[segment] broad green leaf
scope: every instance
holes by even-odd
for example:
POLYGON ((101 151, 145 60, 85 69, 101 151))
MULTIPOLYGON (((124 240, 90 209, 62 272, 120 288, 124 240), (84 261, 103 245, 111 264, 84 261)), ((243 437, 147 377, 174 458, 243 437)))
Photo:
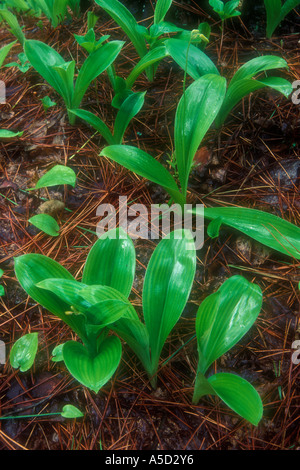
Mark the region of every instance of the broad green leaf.
POLYGON ((116 370, 120 362, 122 349, 120 341, 116 336, 110 336, 101 343, 101 349, 97 355, 93 357, 89 355, 88 351, 82 344, 71 341, 64 344, 63 351, 63 356, 65 364, 70 373, 76 380, 96 393, 108 382, 116 370))
POLYGON ((87 301, 80 295, 82 290, 86 285, 72 279, 48 278, 36 284, 36 287, 47 290, 52 293, 56 296, 61 299, 62 302, 68 304, 68 309, 66 309, 67 314, 71 315, 70 307, 74 307, 74 314, 84 313, 84 312, 93 305, 87 301))
POLYGON ((84 284, 76 281, 59 279, 47 279, 37 284, 38 288, 46 289, 53 293, 63 301, 69 305, 69 309, 65 313, 68 315, 77 315, 82 314, 85 316, 87 324, 99 326, 103 327, 116 321, 123 316, 130 305, 126 298, 122 296, 119 292, 112 288, 107 286, 87 286, 84 284))
POLYGON ((139 75, 153 65, 156 64, 165 58, 168 54, 165 46, 163 45, 154 48, 144 55, 133 69, 129 75, 126 80, 126 85, 127 89, 131 89, 139 75))
POLYGON ((10 11, 4 7, 0 8, 0 20, 1 18, 10 26, 10 30, 14 36, 18 39, 21 44, 24 45, 25 39, 25 37, 21 27, 20 26, 16 16, 10 11))
POLYGON ((144 97, 146 92, 134 93, 127 97, 122 104, 117 114, 114 126, 114 139, 117 144, 121 144, 123 139, 124 134, 131 120, 141 109, 144 103, 144 97))
MULTIPOLYGON (((0 48, 0 69, 6 57, 10 51, 11 49, 17 41, 14 41, 0 48)), ((1 12, 0 10, 0 14, 1 16, 1 12)))
POLYGON ((134 278, 136 262, 135 255, 135 249, 131 239, 122 228, 117 228, 115 232, 115 238, 110 238, 111 232, 108 232, 100 237, 92 247, 88 255, 83 271, 82 282, 87 285, 102 285, 112 287, 120 292, 127 298, 130 294, 134 278))
POLYGON ((13 368, 20 368, 20 372, 24 372, 31 368, 34 362, 37 351, 38 345, 38 333, 30 333, 23 336, 16 341, 12 347, 10 354, 10 363, 13 368))
POLYGON ((280 77, 268 77, 263 79, 258 80, 248 79, 242 79, 236 82, 228 88, 225 98, 216 120, 216 127, 220 127, 223 123, 232 109, 247 95, 262 88, 269 87, 281 93, 288 98, 293 90, 292 84, 285 79, 280 77))
POLYGON ((26 56, 33 67, 62 97, 70 108, 72 103, 68 103, 68 98, 70 94, 67 84, 55 68, 58 66, 64 66, 65 61, 59 53, 43 42, 35 40, 26 40, 25 42, 24 49, 26 56))
POLYGON ((111 287, 95 285, 96 286, 87 286, 82 290, 81 294, 86 300, 92 304, 92 305, 86 312, 89 324, 104 327, 113 323, 114 323, 124 316, 131 316, 128 310, 132 310, 133 308, 128 299, 115 289, 111 287))
POLYGON ((183 230, 176 230, 160 241, 153 253, 150 260, 146 271, 142 295, 143 311, 146 326, 148 331, 152 365, 154 374, 156 372, 161 351, 166 340, 169 334, 179 319, 187 302, 192 286, 194 278, 196 266, 196 259, 194 243, 190 232, 183 230))
POLYGON ((95 51, 87 57, 80 70, 76 81, 74 93, 74 99, 71 108, 74 109, 78 108, 87 89, 91 82, 96 78, 113 63, 116 58, 120 52, 124 42, 120 41, 111 41, 95 51))
POLYGON ((202 140, 212 124, 220 109, 226 92, 226 79, 217 75, 205 75, 194 82, 188 87, 181 98, 176 110, 174 136, 176 162, 182 191, 184 195, 186 194, 189 176, 194 157, 202 140))
POLYGON ((63 361, 63 356, 62 351, 64 344, 64 343, 57 345, 52 351, 52 361, 55 362, 59 362, 63 361))
POLYGON ((76 175, 73 169, 66 166, 60 165, 56 165, 51 169, 39 179, 34 189, 38 189, 46 187, 50 187, 58 185, 69 185, 75 188, 76 180, 76 175))
POLYGON ((142 150, 138 148, 126 145, 114 145, 112 146, 106 147, 101 151, 100 155, 105 156, 122 165, 126 168, 143 177, 148 179, 153 182, 160 185, 165 188, 168 193, 177 201, 183 204, 185 200, 179 190, 175 181, 171 175, 162 164, 161 164, 151 156, 142 150))
POLYGON ((72 61, 66 62, 60 65, 54 66, 53 65, 53 69, 57 72, 65 86, 65 93, 64 99, 66 103, 67 106, 72 106, 74 95, 74 84, 75 62, 73 59, 72 61))
POLYGON ((264 55, 266 56, 257 57, 248 61, 240 67, 234 75, 230 82, 229 88, 235 83, 240 80, 245 79, 249 79, 254 77, 260 73, 279 68, 288 68, 288 64, 283 58, 276 56, 268 55, 264 55))
POLYGON ((5 129, 0 129, 0 140, 2 140, 4 141, 13 139, 17 137, 21 137, 23 135, 23 131, 16 132, 5 129))
POLYGON ((172 4, 172 0, 157 0, 156 3, 154 13, 154 24, 157 24, 163 21, 165 17, 166 14, 170 8, 172 4))
POLYGON ((178 39, 168 39, 164 42, 167 54, 171 56, 174 61, 192 78, 196 80, 205 75, 212 74, 220 75, 216 67, 209 57, 202 51, 194 45, 182 40, 178 39))
POLYGON ((115 21, 122 29, 129 38, 134 46, 141 59, 147 52, 147 49, 145 41, 144 36, 138 32, 138 24, 133 16, 130 12, 122 3, 117 0, 95 0, 97 4, 101 6, 115 21))
POLYGON ((29 219, 28 222, 30 223, 45 233, 51 236, 55 236, 55 237, 59 235, 59 226, 57 222, 53 217, 48 214, 37 214, 29 219))
POLYGON ((210 295, 202 302, 198 310, 196 320, 196 331, 198 347, 199 361, 198 370, 204 374, 210 365, 217 359, 224 354, 240 340, 248 331, 255 321, 261 309, 262 303, 262 295, 260 287, 249 282, 241 276, 233 276, 225 281, 216 293, 210 295))
POLYGON ((64 406, 62 412, 61 411, 61 416, 65 418, 79 418, 84 416, 84 415, 78 408, 73 405, 72 405, 69 404, 64 406))
POLYGON ((74 110, 73 109, 68 111, 86 122, 94 128, 99 134, 103 136, 106 141, 111 145, 112 145, 116 144, 115 140, 109 128, 108 127, 100 118, 89 111, 80 109, 74 110))
POLYGON ((0 277, 2 277, 4 273, 4 272, 1 268, 0 270, 0 277))
POLYGON ((217 395, 234 411, 248 421, 254 425, 257 426, 262 417, 263 411, 263 407, 261 399, 254 387, 246 380, 234 374, 226 373, 218 373, 208 378, 208 382, 212 387, 217 395))
POLYGON ((21 286, 32 299, 57 316, 67 324, 84 340, 83 320, 82 316, 66 315, 65 312, 69 310, 70 305, 62 300, 51 292, 37 287, 36 284, 46 279, 56 278, 63 279, 74 280, 73 276, 62 266, 54 260, 43 255, 37 254, 28 254, 15 258, 15 274, 21 286))
MULTIPOLYGON (((204 208, 204 217, 212 221, 208 227, 208 235, 213 238, 219 236, 219 230, 222 224, 229 226, 239 231, 274 250, 300 260, 300 228, 297 226, 281 218, 269 213, 251 208, 231 207, 218 207, 214 208, 204 208)), ((198 211, 195 208, 195 213, 198 211)))
POLYGON ((5 295, 5 291, 3 286, 1 284, 0 287, 0 296, 4 296, 5 295))

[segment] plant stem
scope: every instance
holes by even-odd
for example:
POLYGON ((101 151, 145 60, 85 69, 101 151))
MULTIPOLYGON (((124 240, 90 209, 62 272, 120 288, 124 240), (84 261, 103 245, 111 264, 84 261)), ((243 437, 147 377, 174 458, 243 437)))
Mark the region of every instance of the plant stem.
POLYGON ((194 388, 194 392, 192 402, 193 404, 197 404, 202 396, 215 394, 214 390, 213 389, 206 378, 205 377, 201 372, 197 371, 196 379, 194 388))

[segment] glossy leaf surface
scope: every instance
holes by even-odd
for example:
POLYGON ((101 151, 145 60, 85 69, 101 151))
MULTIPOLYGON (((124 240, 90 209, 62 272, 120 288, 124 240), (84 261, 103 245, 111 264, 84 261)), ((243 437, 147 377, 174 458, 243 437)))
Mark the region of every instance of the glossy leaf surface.
POLYGON ((116 370, 120 361, 122 349, 120 341, 117 337, 113 336, 104 340, 101 344, 101 349, 95 357, 90 356, 87 350, 82 344, 72 341, 65 343, 63 347, 63 356, 66 367, 76 380, 96 393, 108 382, 116 370))
POLYGON ((37 214, 29 219, 28 222, 30 223, 45 233, 51 236, 55 236, 55 237, 59 235, 59 226, 57 222, 53 217, 48 214, 37 214))
POLYGON ((249 282, 241 276, 233 276, 224 282, 217 292, 207 297, 201 304, 197 312, 196 325, 196 330, 199 359, 199 365, 198 369, 203 375, 212 363, 236 344, 248 331, 255 321, 261 309, 262 303, 262 296, 261 289, 255 284, 249 282))
POLYGON ((174 135, 176 160, 182 191, 186 195, 189 175, 194 157, 203 138, 213 122, 219 111, 225 95, 226 89, 226 82, 225 78, 215 75, 207 75, 195 81, 187 88, 178 105, 175 118, 175 126, 174 135))
POLYGON ((37 351, 38 345, 38 333, 30 333, 23 336, 16 341, 12 347, 10 354, 10 363, 13 368, 20 368, 20 372, 24 372, 31 368, 34 362, 37 351))
POLYGON ((195 275, 196 261, 195 249, 193 239, 189 231, 176 230, 170 234, 170 238, 165 238, 160 241, 153 253, 151 257, 147 268, 144 282, 142 299, 143 305, 143 312, 146 326, 148 330, 152 364, 155 372, 158 364, 160 354, 167 337, 181 315, 189 296, 195 275))
POLYGON ((58 185, 69 185, 75 188, 76 180, 76 175, 73 169, 63 165, 56 165, 42 176, 38 181, 34 189, 39 189, 45 187, 50 187, 58 185))
POLYGON ((216 393, 232 410, 254 425, 257 426, 262 417, 263 411, 263 407, 261 399, 254 387, 246 380, 234 374, 228 373, 217 373, 208 378, 209 383, 216 393))
POLYGON ((89 285, 100 285, 112 287, 120 292, 125 296, 128 297, 130 293, 134 279, 136 262, 135 249, 131 239, 123 230, 117 227, 116 232, 116 238, 110 238, 105 234, 98 239, 91 249, 86 261, 83 272, 82 283, 89 285))
POLYGON ((223 224, 233 228, 276 251, 300 260, 300 228, 297 226, 281 218, 267 212, 249 208, 233 207, 217 207, 215 208, 204 208, 204 218, 212 220, 208 227, 208 235, 213 238, 218 237, 220 228, 223 224))
POLYGON ((176 201, 180 202, 184 201, 175 181, 171 175, 163 165, 162 165, 151 156, 139 148, 126 145, 112 145, 114 146, 105 147, 100 154, 105 156, 122 165, 126 168, 141 176, 146 178, 155 183, 164 187, 168 193, 172 195, 176 201))

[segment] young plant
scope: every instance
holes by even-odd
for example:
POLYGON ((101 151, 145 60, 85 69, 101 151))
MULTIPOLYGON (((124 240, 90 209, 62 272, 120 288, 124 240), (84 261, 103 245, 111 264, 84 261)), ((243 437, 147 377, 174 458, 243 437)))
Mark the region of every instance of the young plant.
MULTIPOLYGON (((209 236, 212 238, 218 237, 220 228, 223 224, 239 231, 271 249, 292 257, 296 259, 300 259, 300 228, 293 224, 281 218, 269 213, 255 209, 239 207, 214 207, 214 208, 204 208, 204 217, 211 221, 208 226, 207 231, 209 236)), ((198 209, 194 209, 191 212, 197 215, 198 209)))
POLYGON ((209 295, 201 304, 196 315, 196 328, 197 344, 199 359, 192 403, 197 404, 201 397, 205 395, 215 395, 222 399, 231 409, 256 426, 262 417, 263 408, 261 400, 257 392, 249 382, 235 374, 221 372, 205 377, 206 372, 213 363, 235 345, 248 331, 255 321, 261 309, 262 303, 262 295, 260 287, 250 282, 240 276, 233 276, 225 281, 216 293, 209 295))
POLYGON ((227 4, 224 4, 224 2, 220 0, 209 0, 209 5, 213 8, 214 12, 218 14, 223 24, 225 20, 234 17, 238 16, 242 13, 241 12, 235 9, 239 6, 240 0, 230 0, 225 3, 227 4))
POLYGON ((176 181, 166 168, 154 158, 142 150, 133 146, 123 145, 112 145, 104 148, 100 154, 105 156, 122 165, 137 174, 148 179, 153 182, 162 186, 176 202, 182 205, 186 202, 189 175, 193 164, 193 159, 200 144, 205 135, 218 113, 224 99, 226 88, 226 79, 215 74, 213 75, 206 75, 192 83, 186 90, 181 98, 176 111, 174 133, 175 153, 175 160, 181 188, 179 189, 176 181))
POLYGON ((266 8, 267 21, 266 32, 267 38, 271 38, 275 30, 282 20, 295 8, 300 4, 300 0, 285 0, 282 5, 282 0, 264 0, 265 10, 266 8))
MULTIPOLYGON (((175 230, 159 242, 149 261, 144 280, 142 299, 144 324, 140 319, 134 307, 127 299, 129 288, 119 294, 119 298, 126 302, 127 308, 126 314, 118 319, 110 326, 129 346, 139 358, 145 369, 153 387, 156 387, 157 374, 161 352, 167 338, 183 312, 191 290, 194 278, 196 266, 196 258, 194 242, 191 233, 186 230, 175 230)), ((116 240, 111 240, 105 236, 101 237, 91 252, 89 256, 93 261, 85 272, 83 278, 83 282, 95 283, 95 278, 100 284, 114 287, 120 291, 121 282, 116 285, 121 262, 116 252, 111 248, 116 240), (99 275, 103 276, 101 281, 99 275)), ((90 286, 82 291, 82 295, 91 302, 97 303, 101 297, 102 286, 90 286)), ((125 279, 131 279, 134 272, 133 258, 127 257, 123 267, 125 279)), ((131 282, 126 286, 131 289, 131 282)), ((123 240, 119 240, 120 247, 123 240)))
POLYGON ((164 20, 172 4, 172 0, 157 0, 155 6, 153 24, 148 28, 139 24, 131 13, 122 3, 117 0, 96 0, 96 3, 102 7, 115 21, 121 28, 129 38, 135 48, 140 60, 131 73, 129 79, 125 81, 121 78, 113 74, 109 76, 117 98, 116 101, 121 103, 127 95, 133 84, 139 75, 145 71, 147 77, 149 81, 153 81, 159 62, 168 55, 164 45, 165 35, 171 33, 176 33, 176 37, 181 40, 196 42, 201 48, 208 40, 205 34, 209 37, 210 29, 207 23, 200 24, 196 34, 191 34, 193 33, 164 20))
POLYGON ((98 240, 94 245, 87 259, 84 269, 82 282, 76 281, 70 273, 57 262, 45 256, 38 254, 28 254, 15 258, 15 274, 20 284, 30 297, 63 321, 74 331, 82 342, 68 341, 61 346, 61 356, 67 368, 77 381, 96 392, 111 378, 119 364, 121 357, 121 343, 117 337, 108 335, 110 325, 120 319, 121 315, 127 314, 128 306, 127 297, 132 287, 135 265, 135 252, 132 240, 122 231, 122 239, 110 240, 109 246, 102 240, 98 240), (87 291, 90 285, 97 286, 97 299, 92 298, 87 291), (108 269, 104 272, 98 270, 98 255, 108 269), (110 268, 111 258, 116 258, 113 274, 110 268))
MULTIPOLYGON (((29 61, 33 67, 60 95, 63 99, 68 110, 74 110, 78 109, 87 89, 92 81, 95 79, 112 64, 120 52, 124 42, 118 41, 111 41, 96 50, 87 57, 80 69, 75 82, 75 60, 67 62, 63 59, 61 55, 51 47, 39 41, 33 40, 26 40, 24 47, 25 53, 29 61)), ((68 111, 70 124, 75 124, 75 114, 68 111)))
MULTIPOLYGON (((251 59, 239 68, 232 78, 228 86, 225 97, 215 122, 215 127, 220 128, 233 108, 245 97, 252 92, 269 87, 282 94, 288 99, 293 90, 292 84, 287 80, 283 78, 274 76, 267 77, 266 71, 283 68, 288 68, 287 62, 283 59, 277 56, 268 55, 251 59), (265 74, 263 78, 254 78, 261 73, 265 74)), ((192 78, 196 80, 206 74, 215 74, 220 75, 213 62, 209 59, 205 53, 194 46, 185 42, 174 39, 167 39, 164 44, 167 52, 180 67, 192 78)))

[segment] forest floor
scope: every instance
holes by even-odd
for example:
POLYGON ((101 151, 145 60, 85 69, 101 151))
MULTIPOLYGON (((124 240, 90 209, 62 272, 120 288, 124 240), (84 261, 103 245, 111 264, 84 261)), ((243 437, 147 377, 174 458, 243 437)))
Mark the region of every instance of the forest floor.
MULTIPOLYGON (((67 403, 73 404, 86 414, 83 419, 69 420, 55 416, 0 421, 0 450, 26 449, 185 450, 223 449, 258 450, 299 449, 299 367, 291 362, 292 343, 299 338, 299 262, 266 249, 236 232, 222 229, 219 238, 211 240, 206 234, 203 248, 197 252, 197 272, 187 308, 165 345, 160 366, 157 390, 152 390, 145 373, 133 353, 125 345, 122 361, 112 380, 97 395, 77 383, 62 365, 51 361, 51 353, 55 345, 72 338, 69 328, 30 299, 16 281, 13 258, 25 253, 40 253, 56 259, 79 279, 90 247, 96 241, 97 207, 104 202, 118 206, 119 195, 126 195, 129 200, 149 205, 153 202, 163 202, 167 196, 162 190, 99 155, 105 144, 103 139, 82 122, 70 127, 61 98, 31 69, 24 74, 15 68, 2 68, 1 73, 7 88, 7 105, 0 105, 0 127, 25 132, 17 141, 0 142, 0 266, 5 273, 1 280, 6 294, 0 300, 0 338, 9 350, 16 339, 28 332, 39 332, 39 349, 33 369, 23 374, 11 368, 8 361, 0 367, 0 398, 1 416, 58 412, 67 403), (229 352, 214 364, 212 371, 235 372, 250 381, 259 392, 264 404, 264 416, 257 428, 246 423, 216 398, 204 397, 197 406, 191 404, 197 360, 197 351, 194 327, 197 307, 205 297, 216 290, 226 278, 235 274, 241 274, 261 287, 264 298, 263 307, 258 319, 247 335, 229 352), (66 164, 77 172, 77 183, 74 189, 58 187, 53 190, 29 191, 43 174, 58 163, 66 164), (46 210, 56 217, 60 226, 60 236, 54 238, 47 236, 28 223, 29 217, 46 210), (57 104, 45 113, 40 99, 48 94, 57 104)), ((297 225, 300 221, 299 177, 300 169, 300 107, 273 91, 264 90, 248 97, 232 112, 219 133, 212 128, 204 139, 190 180, 189 200, 209 207, 229 205, 250 207, 273 213, 297 225)), ((289 70, 281 73, 293 83, 300 75, 299 33, 284 31, 269 40, 239 19, 227 22, 221 46, 219 25, 198 7, 178 5, 179 18, 193 28, 201 21, 209 21, 212 27, 212 36, 206 51, 217 65, 222 75, 230 79, 239 66, 251 58, 265 54, 279 55, 288 62, 289 70)), ((174 114, 182 92, 183 72, 170 60, 165 60, 159 67, 153 84, 141 76, 136 84, 136 90, 147 90, 145 106, 132 122, 125 136, 125 142, 144 149, 151 155, 163 158, 172 152, 174 114)), ((73 56, 79 63, 83 55, 72 35, 85 33, 86 21, 79 19, 52 29, 45 19, 42 30, 36 26, 36 19, 23 16, 26 37, 41 40, 55 46, 64 57, 73 56)), ((112 90, 104 73, 89 89, 82 103, 111 126, 116 111, 111 106, 112 90)), ((141 304, 141 284, 154 242, 139 239, 135 244, 137 252, 137 274, 131 298, 137 307, 141 304)), ((119 57, 118 72, 125 77, 137 58, 128 40, 119 57)), ((112 38, 122 38, 123 34, 112 20, 102 16, 95 27, 96 34, 110 34, 112 38)), ((0 34, 4 44, 12 40, 10 33, 1 25, 0 34)), ((21 46, 13 49, 12 60, 21 50, 21 46)))

